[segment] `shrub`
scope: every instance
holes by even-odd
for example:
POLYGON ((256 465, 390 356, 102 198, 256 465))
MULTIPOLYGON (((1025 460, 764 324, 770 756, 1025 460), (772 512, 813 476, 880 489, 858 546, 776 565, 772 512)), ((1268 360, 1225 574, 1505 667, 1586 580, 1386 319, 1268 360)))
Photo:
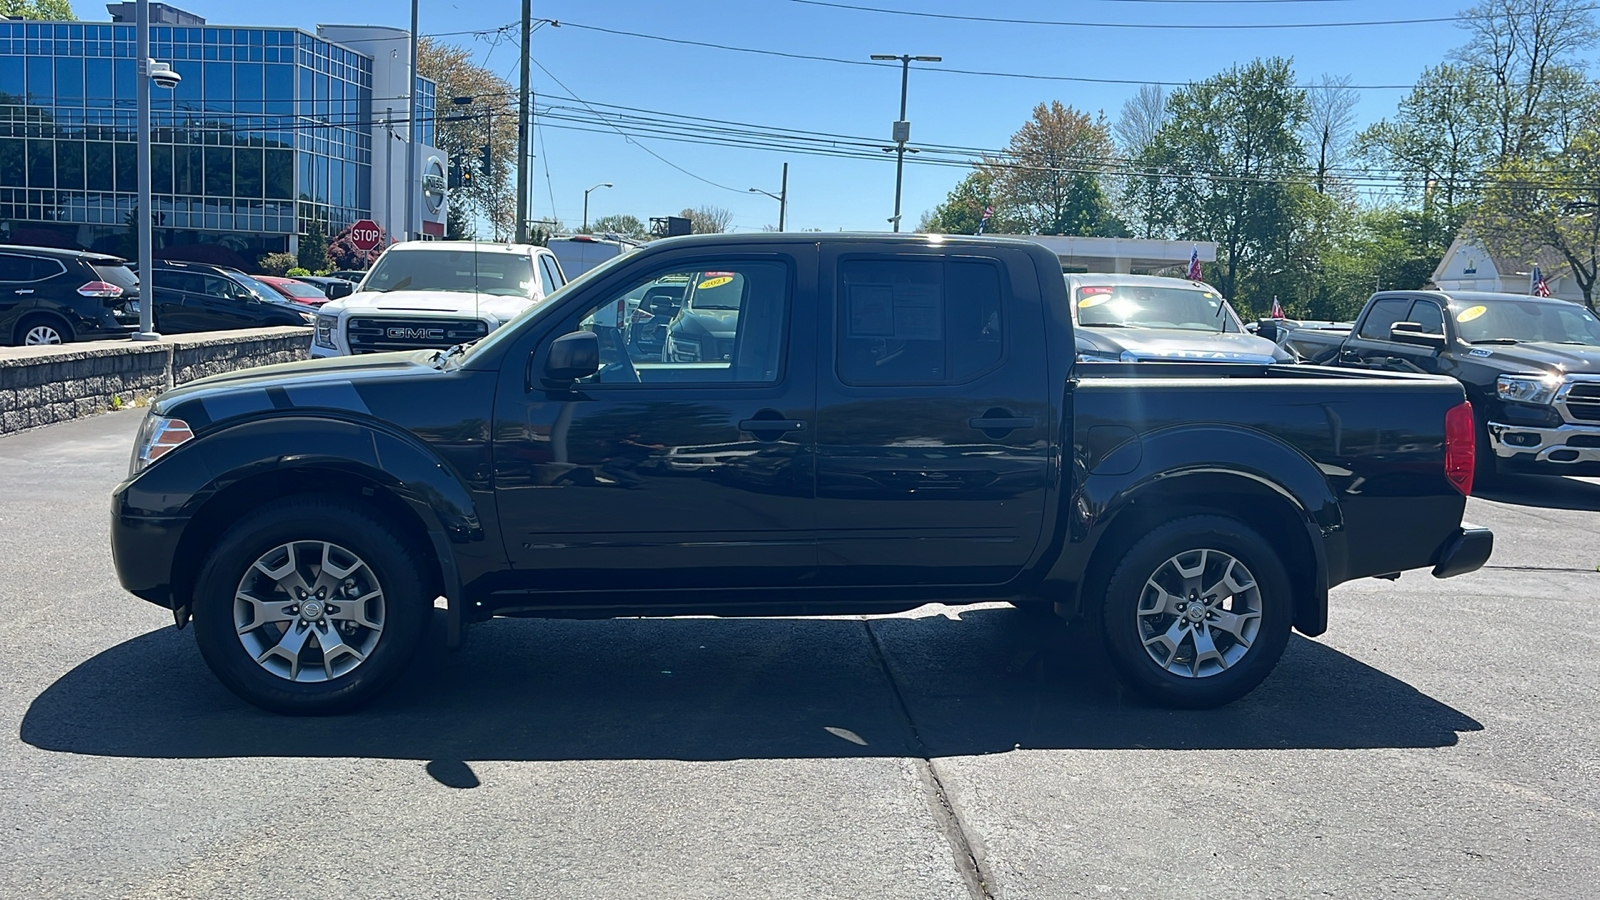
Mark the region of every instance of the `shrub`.
POLYGON ((288 253, 270 253, 258 258, 258 265, 266 275, 281 276, 292 267, 296 265, 297 261, 295 255, 288 253))
POLYGON ((288 269, 285 273, 287 277, 296 278, 313 274, 303 267, 296 266, 288 269))

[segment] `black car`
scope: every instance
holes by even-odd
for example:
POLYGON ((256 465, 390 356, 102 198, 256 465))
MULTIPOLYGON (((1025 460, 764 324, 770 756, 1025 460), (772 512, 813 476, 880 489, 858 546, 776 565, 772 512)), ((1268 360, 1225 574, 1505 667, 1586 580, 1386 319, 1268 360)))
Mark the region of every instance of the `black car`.
POLYGON ((154 315, 156 331, 163 333, 186 333, 288 325, 303 326, 313 322, 317 307, 290 301, 243 272, 209 264, 157 260, 154 267, 154 315))
POLYGON ((123 259, 103 254, 50 248, 0 246, 0 342, 16 345, 50 345, 82 340, 123 336, 138 328, 139 281, 123 259))

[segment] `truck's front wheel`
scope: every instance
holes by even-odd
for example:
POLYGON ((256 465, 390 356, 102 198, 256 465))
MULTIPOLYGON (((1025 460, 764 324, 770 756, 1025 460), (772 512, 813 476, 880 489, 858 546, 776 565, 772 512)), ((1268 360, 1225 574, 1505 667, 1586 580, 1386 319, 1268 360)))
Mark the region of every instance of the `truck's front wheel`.
POLYGON ((425 602, 420 575, 402 540, 389 528, 353 502, 293 496, 264 506, 248 515, 225 534, 211 552, 197 581, 193 602, 196 637, 203 656, 217 677, 240 697, 262 708, 285 714, 321 714, 348 711, 368 701, 399 674, 416 651, 431 605, 425 602))
POLYGON ((1116 567, 1106 590, 1101 624, 1111 660, 1128 685, 1153 701, 1175 707, 1208 708, 1227 704, 1254 689, 1274 669, 1286 646, 1292 619, 1292 597, 1289 579, 1275 550, 1254 531, 1236 520, 1218 516, 1194 516, 1164 524, 1131 546, 1116 567))

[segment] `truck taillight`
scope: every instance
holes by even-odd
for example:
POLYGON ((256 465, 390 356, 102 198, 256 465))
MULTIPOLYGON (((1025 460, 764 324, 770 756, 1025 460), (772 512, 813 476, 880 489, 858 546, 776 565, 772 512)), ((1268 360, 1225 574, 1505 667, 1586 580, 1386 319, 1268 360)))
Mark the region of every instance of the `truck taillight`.
POLYGON ((1476 440, 1474 416, 1470 402, 1463 402, 1447 411, 1445 419, 1445 474, 1450 483, 1465 496, 1470 496, 1475 466, 1476 440))

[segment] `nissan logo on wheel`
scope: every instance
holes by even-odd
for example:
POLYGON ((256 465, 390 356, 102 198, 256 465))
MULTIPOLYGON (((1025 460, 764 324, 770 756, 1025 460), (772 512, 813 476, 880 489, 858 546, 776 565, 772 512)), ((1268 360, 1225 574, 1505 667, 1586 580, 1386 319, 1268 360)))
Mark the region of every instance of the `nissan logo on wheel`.
POLYGON ((389 327, 386 332, 387 336, 391 339, 418 340, 436 340, 445 338, 445 330, 441 328, 405 327, 389 327))

